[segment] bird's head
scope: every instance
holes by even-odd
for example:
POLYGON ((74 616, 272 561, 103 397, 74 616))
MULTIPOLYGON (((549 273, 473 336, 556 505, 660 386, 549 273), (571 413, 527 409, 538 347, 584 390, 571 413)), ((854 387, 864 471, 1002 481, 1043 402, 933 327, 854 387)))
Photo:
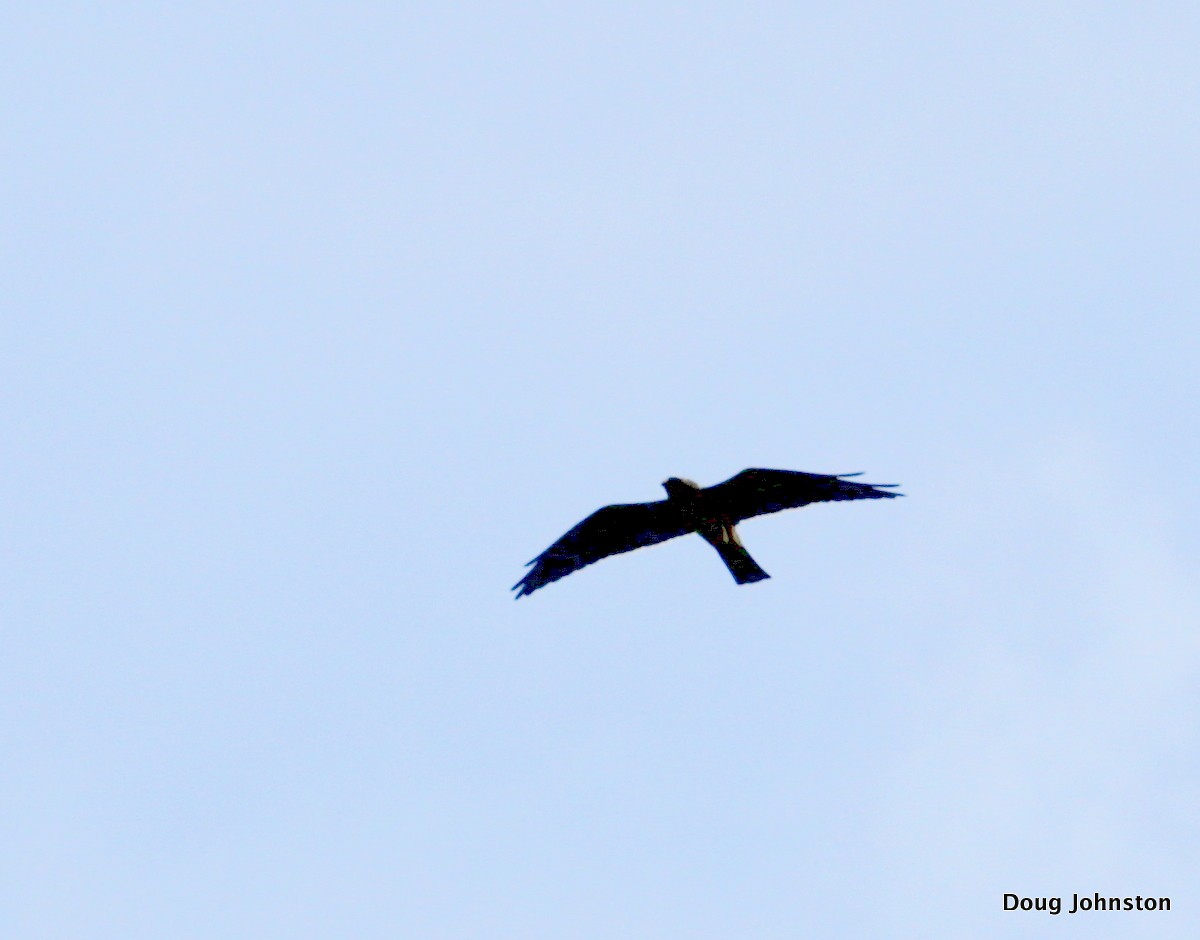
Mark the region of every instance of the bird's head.
POLYGON ((694 481, 676 477, 672 477, 661 483, 667 493, 669 498, 678 498, 690 496, 699 491, 700 487, 694 481))

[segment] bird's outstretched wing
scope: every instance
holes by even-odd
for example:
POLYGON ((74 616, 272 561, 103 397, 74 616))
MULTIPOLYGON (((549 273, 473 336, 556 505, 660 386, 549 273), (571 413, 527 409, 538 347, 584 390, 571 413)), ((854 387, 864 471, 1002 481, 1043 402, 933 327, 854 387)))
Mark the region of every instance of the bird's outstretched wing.
POLYGON ((889 490, 894 484, 867 484, 846 479, 860 474, 827 475, 783 470, 761 469, 746 469, 725 481, 703 490, 708 505, 721 508, 734 523, 755 516, 803 506, 816 502, 897 497, 903 495, 889 490))
POLYGON ((666 500, 647 503, 621 504, 606 506, 584 519, 528 564, 534 566, 513 588, 518 599, 577 570, 608 556, 656 544, 687 533, 692 529, 684 522, 678 509, 666 500))

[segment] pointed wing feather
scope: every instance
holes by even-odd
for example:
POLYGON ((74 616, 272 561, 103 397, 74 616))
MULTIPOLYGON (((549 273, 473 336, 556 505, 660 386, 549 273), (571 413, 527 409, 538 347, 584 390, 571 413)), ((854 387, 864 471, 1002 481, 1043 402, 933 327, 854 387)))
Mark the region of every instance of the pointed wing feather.
POLYGON ((519 598, 605 557, 656 544, 692 531, 683 521, 677 509, 665 500, 647 503, 621 504, 606 506, 584 519, 529 563, 533 567, 514 587, 519 598))
POLYGON ((783 470, 761 469, 745 469, 728 480, 703 490, 705 498, 728 514, 735 523, 750 517, 804 506, 815 502, 887 498, 904 495, 888 491, 893 484, 867 484, 846 479, 860 474, 827 475, 783 470))

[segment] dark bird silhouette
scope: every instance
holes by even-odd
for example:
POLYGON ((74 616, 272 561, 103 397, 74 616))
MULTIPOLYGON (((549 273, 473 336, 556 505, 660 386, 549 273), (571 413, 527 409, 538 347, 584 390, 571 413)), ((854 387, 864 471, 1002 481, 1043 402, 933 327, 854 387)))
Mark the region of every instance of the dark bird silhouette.
POLYGON ((826 475, 784 470, 746 469, 720 484, 703 489, 690 480, 672 477, 663 483, 668 499, 653 502, 609 505, 587 517, 529 563, 533 568, 514 586, 517 599, 605 557, 652 545, 689 533, 697 533, 716 549, 738 585, 756 582, 770 577, 752 558, 739 539, 735 526, 744 519, 819 502, 887 498, 903 495, 889 490, 897 484, 866 484, 847 479, 861 474, 826 475))

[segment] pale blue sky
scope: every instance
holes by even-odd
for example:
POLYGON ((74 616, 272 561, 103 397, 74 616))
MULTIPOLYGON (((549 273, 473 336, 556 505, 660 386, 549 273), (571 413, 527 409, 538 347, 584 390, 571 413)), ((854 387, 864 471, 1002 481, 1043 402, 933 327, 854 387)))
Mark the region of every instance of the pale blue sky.
POLYGON ((0 609, 0 933, 29 940, 272 938, 878 938, 1195 937, 1200 929, 1200 608, 1196 361, 1200 355, 1200 10, 1185 3, 662 4, 66 3, 13 4, 1 15, 5 314, 0 327, 2 498, 0 609), (746 522, 742 537, 772 580, 740 588, 696 538, 605 561, 514 605, 509 590, 530 557, 603 502, 657 499, 669 474, 714 484, 747 465, 849 473, 903 485, 907 500, 816 507, 746 522), (1172 896, 1172 914, 1003 914, 1000 895, 1095 892, 1172 896))

